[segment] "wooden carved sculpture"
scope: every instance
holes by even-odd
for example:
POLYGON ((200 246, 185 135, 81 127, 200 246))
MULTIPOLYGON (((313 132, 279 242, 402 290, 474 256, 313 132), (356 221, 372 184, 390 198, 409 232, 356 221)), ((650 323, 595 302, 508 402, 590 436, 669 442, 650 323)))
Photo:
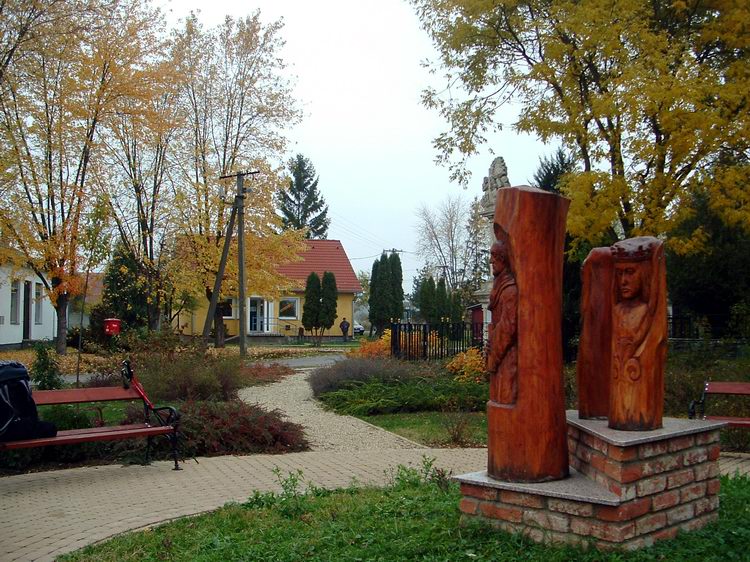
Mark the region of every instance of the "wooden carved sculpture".
POLYGON ((618 242, 611 247, 594 248, 584 262, 582 273, 583 286, 581 307, 582 325, 577 368, 579 417, 584 418, 608 417, 611 429, 638 431, 657 429, 662 426, 663 404, 663 379, 667 337, 666 302, 666 272, 662 241, 652 237, 639 237, 618 242))
POLYGON ((579 417, 584 419, 599 418, 607 418, 609 406, 611 367, 612 299, 613 260, 611 249, 608 246, 592 249, 583 264, 582 272, 581 315, 582 323, 576 368, 577 372, 579 417))
POLYGON ((490 300, 492 316, 487 364, 491 377, 488 411, 488 475, 504 481, 535 482, 565 478, 568 474, 567 435, 562 368, 561 314, 563 246, 568 200, 555 194, 524 186, 498 189, 493 227, 497 241, 491 249, 494 282, 490 300))
POLYGON ((611 344, 612 350, 609 407, 609 427, 622 430, 641 431, 657 429, 662 427, 664 389, 664 368, 667 344, 666 272, 663 243, 654 237, 639 237, 618 242, 611 247, 614 264, 614 271, 611 344))
POLYGON ((512 405, 516 402, 518 388, 517 319, 518 291, 510 268, 506 240, 495 241, 490 250, 490 260, 494 281, 490 297, 489 308, 491 312, 491 321, 488 332, 490 342, 487 363, 488 372, 493 373, 490 394, 491 400, 499 404, 512 405))

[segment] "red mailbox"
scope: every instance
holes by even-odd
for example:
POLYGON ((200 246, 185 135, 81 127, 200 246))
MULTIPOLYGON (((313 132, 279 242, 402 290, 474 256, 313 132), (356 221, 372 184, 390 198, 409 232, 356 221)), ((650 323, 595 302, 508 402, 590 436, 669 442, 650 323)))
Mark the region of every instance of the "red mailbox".
POLYGON ((121 330, 121 320, 116 318, 108 318, 104 320, 104 333, 108 336, 112 336, 120 334, 121 330))

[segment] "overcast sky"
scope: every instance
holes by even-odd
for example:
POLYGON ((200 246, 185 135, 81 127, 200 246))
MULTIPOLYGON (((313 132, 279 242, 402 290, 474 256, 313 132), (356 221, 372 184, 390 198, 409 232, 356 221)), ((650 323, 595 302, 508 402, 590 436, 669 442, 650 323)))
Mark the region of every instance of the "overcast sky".
POLYGON ((438 88, 445 85, 421 66, 421 61, 437 59, 427 34, 422 30, 413 9, 405 0, 173 0, 166 8, 171 23, 195 10, 206 25, 218 25, 227 14, 241 18, 258 8, 265 23, 283 18, 286 44, 282 54, 295 81, 295 93, 305 112, 302 123, 287 132, 292 142, 289 156, 299 152, 310 159, 320 177, 319 188, 328 204, 331 221, 328 238, 341 240, 355 270, 370 271, 373 260, 385 249, 403 249, 404 291, 411 292, 412 278, 424 261, 416 255, 415 210, 424 203, 434 207, 449 194, 461 193, 467 200, 481 194, 481 183, 495 155, 504 156, 512 185, 529 183, 541 155, 548 155, 553 149, 530 136, 512 132, 515 115, 511 108, 500 118, 505 130, 492 138, 480 156, 472 158, 469 166, 473 175, 467 190, 449 181, 449 170, 434 163, 436 153, 431 141, 447 127, 438 114, 420 106, 420 92, 432 82, 438 88))

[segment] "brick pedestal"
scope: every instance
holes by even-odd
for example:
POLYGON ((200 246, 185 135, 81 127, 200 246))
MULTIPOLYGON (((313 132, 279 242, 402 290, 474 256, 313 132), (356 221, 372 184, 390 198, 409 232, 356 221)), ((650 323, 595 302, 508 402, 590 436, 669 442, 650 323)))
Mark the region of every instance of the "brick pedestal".
POLYGON ((719 503, 719 429, 725 424, 718 422, 664 418, 663 429, 645 432, 628 432, 609 429, 606 420, 579 420, 576 411, 568 411, 568 437, 571 477, 559 481, 536 484, 522 484, 498 481, 488 477, 486 471, 458 476, 463 496, 460 507, 464 516, 480 517, 507 531, 524 533, 539 542, 595 543, 598 547, 635 549, 651 545, 654 541, 674 537, 679 530, 688 531, 698 529, 717 518, 719 503))

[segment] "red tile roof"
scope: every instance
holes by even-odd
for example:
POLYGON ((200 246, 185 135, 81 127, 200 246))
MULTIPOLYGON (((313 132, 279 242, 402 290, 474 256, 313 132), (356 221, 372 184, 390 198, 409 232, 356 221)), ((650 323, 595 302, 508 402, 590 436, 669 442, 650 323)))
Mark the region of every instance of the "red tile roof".
POLYGON ((330 271, 335 275, 338 292, 361 292, 362 288, 347 256, 342 244, 339 240, 304 240, 308 247, 300 255, 303 260, 278 267, 278 271, 289 278, 299 282, 301 287, 305 286, 306 279, 313 270, 322 278, 324 271, 330 271))

